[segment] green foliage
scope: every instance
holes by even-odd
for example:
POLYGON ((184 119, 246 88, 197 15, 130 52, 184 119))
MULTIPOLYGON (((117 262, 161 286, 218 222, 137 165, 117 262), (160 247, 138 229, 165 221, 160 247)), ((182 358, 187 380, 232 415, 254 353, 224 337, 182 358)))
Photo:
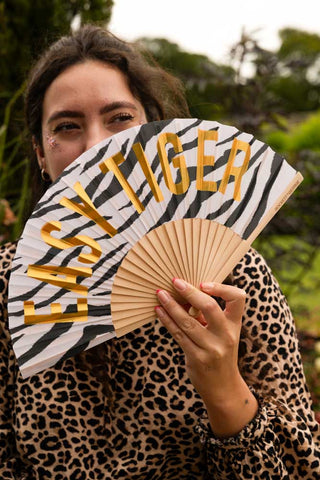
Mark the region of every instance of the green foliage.
POLYGON ((185 86, 187 99, 192 116, 209 119, 224 117, 230 109, 231 105, 231 99, 230 92, 235 86, 235 72, 231 66, 219 65, 212 61, 205 55, 189 53, 180 48, 178 45, 162 38, 142 38, 138 41, 143 47, 149 51, 163 68, 180 78, 185 86))
POLYGON ((29 197, 28 183, 29 181, 29 163, 27 159, 22 157, 21 150, 24 131, 7 142, 7 135, 10 123, 12 109, 16 102, 21 96, 24 90, 24 83, 10 100, 5 109, 4 119, 0 129, 0 243, 10 240, 16 239, 21 232, 23 226, 24 216, 24 209, 29 197), (21 182, 17 182, 17 174, 23 171, 23 177, 21 182))
POLYGON ((307 149, 320 152, 320 111, 316 114, 311 116, 304 122, 298 127, 294 128, 290 137, 288 144, 288 150, 296 152, 307 149))
POLYGON ((280 60, 294 62, 294 67, 306 68, 316 61, 320 54, 320 38, 317 34, 291 28, 285 28, 280 30, 279 34, 281 41, 281 45, 278 54, 280 60))
POLYGON ((278 74, 274 78, 270 79, 270 89, 276 97, 280 98, 283 103, 283 107, 286 112, 311 111, 320 108, 320 84, 319 69, 320 47, 320 36, 316 34, 290 28, 286 28, 279 32, 281 41, 281 45, 277 53, 278 61, 278 74))
POLYGON ((275 130, 271 132, 266 136, 266 140, 275 150, 283 152, 295 153, 297 154, 303 150, 310 150, 316 152, 320 152, 320 112, 308 116, 306 120, 293 127, 288 131, 286 132, 279 130, 275 130))
POLYGON ((266 136, 266 143, 267 143, 276 151, 280 153, 281 152, 285 152, 287 148, 288 142, 288 134, 285 132, 281 130, 275 130, 271 132, 266 136))
POLYGON ((191 109, 191 114, 200 118, 215 119, 235 124, 241 129, 259 135, 267 123, 281 128, 280 116, 300 112, 308 112, 320 109, 320 76, 315 75, 319 53, 317 46, 320 42, 320 36, 292 29, 285 29, 281 31, 282 43, 278 52, 271 52, 261 48, 255 39, 244 33, 237 44, 230 51, 232 63, 228 65, 217 64, 204 55, 186 52, 176 44, 161 38, 141 39, 142 44, 152 53, 160 64, 181 79, 186 87, 187 98, 191 109), (250 78, 244 76, 244 67, 250 63, 254 73, 250 78), (299 48, 295 45, 300 39, 302 43, 299 48), (310 54, 306 54, 310 45, 311 50, 310 54), (314 72, 312 79, 310 73, 314 72))
MULTIPOLYGON (((106 25, 110 19, 113 0, 35 0, 31 2, 27 0, 0 0, 0 118, 2 117, 7 103, 23 82, 33 62, 49 43, 61 35, 69 32, 72 21, 77 18, 80 24, 85 21, 97 21, 106 25)), ((12 112, 13 121, 8 132, 9 137, 15 137, 19 132, 23 123, 23 102, 20 98, 12 112)))
POLYGON ((35 0, 31 2, 27 0, 2 1, 0 3, 0 65, 1 77, 0 84, 1 90, 9 97, 15 92, 24 79, 26 73, 35 57, 39 55, 49 42, 70 30, 70 26, 75 17, 79 18, 80 23, 91 21, 107 24, 111 16, 112 0, 35 0))
POLYGON ((299 76, 289 74, 270 79, 269 87, 269 91, 273 94, 274 98, 281 102, 282 111, 287 113, 298 112, 305 112, 317 109, 320 105, 319 101, 320 89, 319 85, 314 85, 309 82, 307 78, 300 78, 299 76))
POLYGON ((110 21, 113 0, 35 0, 31 2, 27 0, 0 0, 0 119, 4 118, 0 127, 0 242, 15 238, 19 235, 23 222, 23 212, 28 196, 28 186, 29 170, 24 142, 23 101, 22 103, 23 83, 32 63, 46 46, 62 34, 69 32, 72 22, 76 20, 79 25, 86 22, 94 22, 106 25, 110 21))

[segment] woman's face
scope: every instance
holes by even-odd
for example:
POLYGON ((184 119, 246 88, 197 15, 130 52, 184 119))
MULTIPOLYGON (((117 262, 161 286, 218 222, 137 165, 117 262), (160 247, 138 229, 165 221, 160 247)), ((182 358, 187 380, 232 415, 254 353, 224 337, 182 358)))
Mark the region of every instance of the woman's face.
POLYGON ((85 151, 105 138, 125 129, 147 122, 144 108, 131 92, 126 78, 122 72, 113 66, 102 62, 90 60, 70 67, 62 73, 51 83, 44 96, 42 123, 42 139, 43 147, 35 146, 40 169, 44 168, 53 182, 69 164, 85 151))

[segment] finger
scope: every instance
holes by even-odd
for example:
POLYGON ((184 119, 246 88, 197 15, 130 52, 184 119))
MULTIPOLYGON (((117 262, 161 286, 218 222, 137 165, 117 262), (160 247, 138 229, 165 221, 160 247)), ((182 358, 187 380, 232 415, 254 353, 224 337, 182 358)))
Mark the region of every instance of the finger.
POLYGON ((178 328, 186 335, 187 335, 192 342, 202 348, 206 348, 208 342, 207 338, 208 334, 207 330, 200 324, 198 320, 190 316, 181 305, 177 303, 169 293, 163 290, 158 290, 157 293, 158 298, 163 308, 178 328))
POLYGON ((191 339, 168 314, 164 308, 159 306, 155 307, 156 314, 159 319, 167 329, 172 336, 179 344, 183 350, 187 354, 192 353, 196 353, 196 350, 198 347, 191 339))
POLYGON ((208 324, 208 329, 213 333, 219 335, 223 334, 225 332, 226 324, 226 320, 238 323, 241 321, 244 305, 244 296, 243 291, 235 287, 221 284, 215 284, 220 287, 213 287, 211 283, 208 293, 197 289, 183 280, 179 279, 174 279, 173 284, 181 296, 184 298, 196 308, 202 312, 208 324), (226 303, 225 309, 223 311, 215 299, 209 295, 221 296, 226 303))
POLYGON ((173 278, 173 285, 178 292, 180 296, 187 300, 194 308, 194 309, 203 313, 206 318, 208 314, 213 315, 219 315, 223 313, 217 302, 207 294, 196 288, 190 284, 181 279, 173 278))
POLYGON ((226 304, 224 312, 227 317, 232 320, 237 320, 242 317, 244 309, 245 304, 246 294, 245 290, 229 285, 214 283, 201 283, 200 288, 205 292, 211 295, 222 298, 226 304))

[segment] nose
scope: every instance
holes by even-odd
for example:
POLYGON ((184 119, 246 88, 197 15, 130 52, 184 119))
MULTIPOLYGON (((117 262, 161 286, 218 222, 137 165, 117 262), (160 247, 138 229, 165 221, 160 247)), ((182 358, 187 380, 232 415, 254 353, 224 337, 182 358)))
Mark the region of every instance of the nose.
POLYGON ((87 132, 86 145, 86 150, 90 149, 92 147, 97 144, 101 141, 108 137, 108 133, 103 125, 99 123, 92 123, 89 128, 87 132))

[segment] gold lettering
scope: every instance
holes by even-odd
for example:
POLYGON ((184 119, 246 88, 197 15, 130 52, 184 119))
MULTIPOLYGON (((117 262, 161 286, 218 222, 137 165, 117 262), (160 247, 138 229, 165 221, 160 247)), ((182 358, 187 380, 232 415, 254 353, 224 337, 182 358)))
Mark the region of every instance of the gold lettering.
POLYGON ((27 275, 31 277, 36 279, 77 293, 86 296, 87 294, 87 287, 83 285, 79 285, 75 282, 78 276, 86 277, 90 277, 92 274, 92 269, 88 267, 79 267, 77 268, 60 266, 40 265, 29 265, 28 268, 27 275), (59 275, 63 278, 58 278, 59 275))
POLYGON ((171 172, 168 158, 167 153, 165 147, 167 143, 172 143, 175 153, 179 153, 183 152, 181 141, 177 135, 173 133, 167 133, 165 132, 159 135, 157 144, 157 148, 166 185, 170 191, 174 194, 182 194, 186 192, 189 186, 190 182, 188 171, 186 165, 185 159, 183 155, 178 156, 173 158, 172 163, 174 167, 180 169, 181 177, 181 181, 177 184, 174 183, 171 172))
POLYGON ((233 196, 234 200, 239 201, 241 200, 241 189, 240 191, 242 177, 247 170, 249 164, 251 149, 249 143, 234 139, 228 160, 224 175, 220 184, 219 191, 224 194, 230 179, 230 176, 233 175, 235 179, 234 192, 233 196), (234 167, 234 162, 236 155, 239 150, 245 152, 245 158, 242 166, 238 167, 234 167))
POLYGON ((137 211, 140 214, 144 209, 143 205, 138 198, 134 191, 121 171, 118 166, 126 160, 121 153, 122 152, 118 152, 118 153, 106 159, 101 163, 100 162, 99 167, 104 174, 108 172, 108 171, 112 171, 118 180, 123 189, 137 211))
POLYGON ((163 195, 157 182, 154 174, 147 159, 144 151, 140 143, 136 143, 132 147, 139 162, 150 187, 155 198, 158 203, 164 200, 163 195))
POLYGON ((62 250, 73 247, 78 246, 86 246, 91 248, 91 253, 81 253, 78 257, 78 261, 84 263, 94 263, 98 261, 101 255, 102 250, 98 242, 97 242, 88 236, 81 235, 74 237, 68 237, 64 239, 59 239, 51 236, 51 231, 61 231, 61 223, 58 221, 52 221, 47 223, 42 227, 41 232, 41 236, 44 241, 49 245, 55 248, 62 250))
POLYGON ((60 200, 60 204, 88 218, 92 220, 104 230, 111 237, 115 235, 117 231, 109 222, 102 217, 96 209, 94 205, 85 191, 79 181, 73 187, 76 192, 81 199, 82 203, 78 203, 65 197, 60 200))
POLYGON ((62 313, 61 304, 57 303, 53 303, 50 305, 51 309, 51 314, 35 314, 35 309, 33 301, 24 301, 24 319, 25 324, 54 323, 62 323, 78 321, 88 321, 88 310, 87 299, 77 299, 77 308, 76 312, 68 313, 62 313))
POLYGON ((199 128, 198 133, 198 141, 197 164, 196 189, 203 191, 211 191, 213 192, 217 191, 217 183, 214 181, 206 181, 203 179, 204 175, 204 166, 213 166, 216 158, 212 155, 204 155, 204 144, 205 140, 211 140, 218 141, 218 132, 214 130, 210 131, 200 130, 199 128))

